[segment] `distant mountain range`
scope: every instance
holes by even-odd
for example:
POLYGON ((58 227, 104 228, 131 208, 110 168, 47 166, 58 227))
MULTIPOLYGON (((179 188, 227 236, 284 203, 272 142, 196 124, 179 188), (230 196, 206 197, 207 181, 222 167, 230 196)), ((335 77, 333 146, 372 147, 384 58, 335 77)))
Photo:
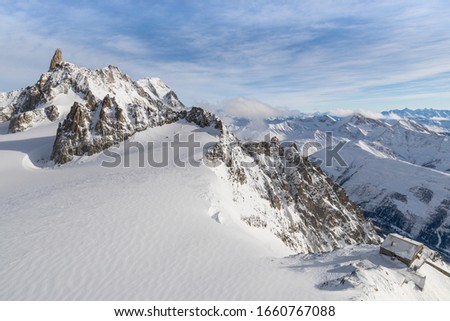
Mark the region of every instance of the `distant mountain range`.
POLYGON ((387 116, 391 114, 397 115, 403 118, 414 119, 434 119, 432 118, 450 119, 450 110, 443 110, 430 108, 418 109, 410 109, 406 108, 404 109, 398 109, 383 111, 382 114, 387 116))
POLYGON ((293 251, 307 253, 329 251, 350 244, 371 243, 378 242, 371 223, 366 222, 359 208, 349 201, 344 191, 324 174, 320 169, 301 157, 295 148, 281 146, 277 140, 249 145, 238 140, 222 123, 216 116, 198 107, 186 108, 171 89, 158 78, 148 78, 135 81, 112 65, 102 69, 91 70, 63 61, 61 53, 56 51, 48 72, 42 74, 37 83, 24 89, 5 94, 0 102, 0 114, 3 120, 9 123, 8 130, 10 134, 31 130, 39 126, 59 122, 51 154, 47 155, 48 165, 62 165, 81 157, 95 155, 108 148, 119 144, 144 130, 179 122, 189 122, 202 128, 211 127, 216 131, 221 141, 214 149, 214 157, 224 162, 228 169, 228 179, 238 198, 245 204, 254 203, 253 209, 241 214, 241 218, 246 224, 270 231, 293 251), (249 167, 244 165, 251 158, 256 166, 249 167), (284 154, 289 153, 289 164, 284 161, 284 154), (266 164, 279 164, 274 167, 266 164))
POLYGON ((450 255, 450 133, 448 125, 449 111, 425 110, 386 111, 378 120, 357 113, 344 118, 323 114, 255 120, 215 114, 200 107, 186 107, 160 78, 147 78, 135 81, 114 66, 92 70, 64 61, 61 50, 57 50, 47 71, 31 86, 0 95, 0 258, 0 300, 72 300, 251 299, 399 299, 448 299, 449 279, 424 261, 429 259, 440 266, 446 266, 434 251, 427 250, 416 271, 428 284, 422 292, 410 281, 418 275, 402 263, 379 254, 380 234, 395 231, 421 241, 444 255, 450 255), (181 140, 183 144, 198 143, 202 148, 178 153, 180 164, 175 161, 162 166, 145 165, 144 157, 169 158, 169 149, 181 140), (131 159, 128 167, 122 161, 111 167, 101 166, 113 151, 122 159, 131 159), (199 162, 197 166, 182 166, 194 159, 199 162))
POLYGON ((450 255, 450 131, 445 125, 449 123, 445 120, 450 111, 424 109, 413 111, 408 110, 383 112, 386 118, 374 119, 357 113, 346 117, 335 117, 328 115, 271 118, 256 124, 249 120, 231 118, 230 123, 238 137, 250 139, 260 139, 267 133, 277 137, 283 142, 294 142, 299 146, 309 147, 305 152, 316 162, 321 164, 322 169, 338 183, 345 188, 351 199, 363 208, 367 216, 372 218, 380 230, 386 233, 396 231, 422 241, 445 254, 450 255), (347 164, 342 165, 334 161, 331 167, 325 164, 327 147, 326 140, 326 132, 332 133, 334 147, 341 142, 346 144, 338 151, 347 164))
POLYGON ((396 115, 402 118, 413 120, 420 123, 432 126, 442 127, 450 130, 450 110, 440 110, 429 108, 421 109, 417 109, 413 110, 405 108, 401 110, 398 109, 385 111, 382 112, 383 115, 388 116, 396 115))

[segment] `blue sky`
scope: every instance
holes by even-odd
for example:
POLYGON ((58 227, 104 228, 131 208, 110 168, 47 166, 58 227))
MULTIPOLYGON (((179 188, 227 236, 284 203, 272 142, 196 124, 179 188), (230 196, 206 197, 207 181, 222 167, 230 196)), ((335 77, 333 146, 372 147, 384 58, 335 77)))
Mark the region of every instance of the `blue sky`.
POLYGON ((6 91, 34 84, 42 72, 46 71, 55 48, 62 47, 64 60, 83 66, 94 68, 115 65, 135 79, 151 76, 161 78, 172 87, 186 104, 204 104, 221 106, 227 101, 257 100, 271 106, 309 112, 336 109, 366 109, 376 111, 393 108, 416 107, 450 108, 450 1, 174 1, 6 1, 0 6, 0 91, 6 91))

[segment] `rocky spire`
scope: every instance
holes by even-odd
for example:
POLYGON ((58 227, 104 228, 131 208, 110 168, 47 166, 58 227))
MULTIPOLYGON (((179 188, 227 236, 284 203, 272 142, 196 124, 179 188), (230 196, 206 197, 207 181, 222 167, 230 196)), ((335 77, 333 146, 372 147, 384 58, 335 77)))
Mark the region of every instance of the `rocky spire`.
POLYGON ((49 71, 51 71, 56 68, 60 63, 61 65, 62 59, 62 52, 60 48, 57 48, 54 54, 50 64, 49 71))

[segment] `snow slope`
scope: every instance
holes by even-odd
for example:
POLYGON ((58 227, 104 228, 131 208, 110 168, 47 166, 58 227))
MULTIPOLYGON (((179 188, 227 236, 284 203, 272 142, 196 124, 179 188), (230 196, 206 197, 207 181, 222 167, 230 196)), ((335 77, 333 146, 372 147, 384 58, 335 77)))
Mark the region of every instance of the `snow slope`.
MULTIPOLYGON (((225 164, 219 174, 225 177, 226 182, 235 182, 233 199, 242 203, 239 217, 249 225, 270 231, 292 249, 303 253, 328 251, 351 244, 368 244, 379 242, 371 223, 366 221, 360 210, 350 201, 344 191, 330 180, 321 170, 299 157, 294 147, 288 148, 291 162, 284 164, 284 148, 275 141, 269 146, 263 142, 252 146, 243 145, 223 126, 223 122, 214 115, 198 107, 186 109, 170 88, 157 78, 149 78, 136 82, 112 65, 102 69, 91 70, 61 61, 47 72, 42 74, 39 81, 22 92, 13 107, 14 113, 9 123, 8 132, 14 133, 42 126, 56 120, 63 111, 68 111, 63 122, 58 127, 50 158, 55 164, 67 164, 77 157, 94 155, 130 139, 136 134, 150 128, 161 126, 183 120, 216 132, 220 137, 220 144, 213 143, 216 157, 231 152, 232 157, 220 161, 225 164), (251 169, 246 166, 247 160, 254 160, 255 166, 251 169), (268 162, 277 164, 275 168, 264 164, 268 162), (67 106, 61 106, 60 102, 65 102, 67 106)), ((212 213, 216 220, 222 220, 217 213, 212 213)))
MULTIPOLYGON (((386 231, 396 231, 431 245, 444 253, 449 254, 450 217, 448 214, 450 210, 450 175, 439 171, 416 165, 390 157, 360 141, 347 143, 341 151, 342 157, 348 161, 348 166, 336 166, 326 168, 329 175, 346 189, 352 199, 365 209, 365 213, 375 221, 379 227, 386 231)), ((324 149, 312 156, 319 159, 324 159, 324 149)))
MULTIPOLYGON (((237 136, 243 139, 260 139, 269 134, 277 137, 286 144, 295 142, 305 156, 310 155, 320 164, 323 170, 345 188, 350 198, 364 209, 366 215, 370 216, 384 232, 398 232, 420 240, 448 255, 450 248, 450 175, 450 133, 443 127, 424 125, 412 119, 371 119, 360 114, 356 114, 342 118, 332 117, 328 115, 307 116, 266 119, 264 123, 258 122, 258 130, 248 130, 256 128, 250 120, 232 119, 232 124, 237 136), (339 152, 346 164, 340 164, 335 161, 328 167, 326 163, 325 150, 327 146, 327 132, 332 134, 332 148, 341 142, 345 144, 339 152)), ((439 111, 442 116, 445 111, 439 111)))
MULTIPOLYGON (((377 246, 359 244, 378 242, 371 225, 348 198, 343 189, 331 181, 321 170, 299 155, 294 145, 284 146, 277 140, 247 144, 237 140, 218 118, 200 108, 185 109, 174 93, 157 77, 135 82, 113 65, 93 71, 60 61, 34 85, 18 91, 0 95, 0 215, 0 300, 257 300, 436 299, 449 298, 449 278, 421 267, 419 272, 426 276, 429 284, 422 291, 408 281, 414 278, 406 267, 379 255, 377 246), (193 155, 181 148, 180 161, 199 160, 200 164, 179 166, 172 145, 176 140, 187 141, 192 134, 201 146, 208 146, 208 154, 198 147, 193 155), (293 255, 299 252, 325 252, 337 248, 341 250, 315 255, 293 255), (164 166, 150 166, 147 161, 157 162, 165 158, 170 162, 164 166), (217 167, 205 166, 217 157, 222 161, 217 167), (119 166, 106 166, 120 157, 119 166), (256 166, 246 168, 247 161, 256 162, 256 166)), ((341 126, 340 131, 358 137, 379 125, 371 121, 362 126, 341 126)), ((371 144, 362 141, 358 146, 372 154, 394 156, 371 144)), ((318 123, 335 126, 335 120, 328 116, 318 119, 318 123)), ((275 121, 271 124, 281 132, 286 128, 275 121)), ((313 134, 323 139, 323 133, 316 129, 313 134)))
MULTIPOLYGON (((179 168, 172 165, 167 168, 126 168, 108 169, 100 167, 98 158, 81 159, 75 164, 53 169, 32 167, 25 154, 32 146, 36 136, 26 134, 2 135, 1 156, 7 162, 2 162, 1 174, 8 184, 1 184, 1 250, 0 297, 4 299, 184 299, 247 298, 257 286, 262 286, 268 294, 269 284, 258 284, 273 269, 261 267, 260 257, 274 253, 271 249, 257 246, 257 239, 250 237, 223 212, 224 224, 219 224, 210 217, 212 205, 216 211, 221 210, 221 204, 214 196, 214 185, 219 179, 209 168, 179 168), (237 286, 232 292, 226 290, 230 286, 237 286), (10 150, 14 145, 22 150, 10 150), (246 270, 248 274, 239 273, 246 270)), ((189 125, 178 124, 141 133, 157 141, 161 141, 179 131, 190 132, 194 129, 189 125)), ((55 130, 43 131, 42 146, 51 149, 51 142, 44 138, 55 130)), ((197 132, 206 141, 214 139, 209 133, 197 132)), ((285 246, 271 238, 278 251, 285 246)), ((288 297, 279 289, 278 296, 288 297)), ((273 277, 284 277, 282 273, 273 277)))
MULTIPOLYGON (((146 300, 273 300, 448 299, 450 292, 450 280, 432 271, 426 271, 428 285, 423 292, 404 280, 401 273, 405 268, 378 254, 378 246, 353 246, 327 254, 284 257, 292 252, 275 236, 260 229, 250 227, 240 220, 230 185, 205 166, 180 168, 172 164, 163 168, 149 167, 137 168, 138 158, 134 150, 130 156, 131 167, 106 168, 99 166, 102 160, 111 161, 110 157, 103 155, 77 158, 73 163, 54 168, 42 167, 41 159, 51 151, 55 124, 47 124, 26 132, 7 135, 4 123, 0 128, 0 173, 2 180, 0 187, 0 262, 0 300, 146 300), (346 284, 335 286, 323 285, 350 274, 354 268, 358 270, 346 284)), ((218 140, 217 132, 181 122, 145 130, 132 138, 137 141, 169 141, 178 132, 183 138, 194 131, 202 143, 218 140)))

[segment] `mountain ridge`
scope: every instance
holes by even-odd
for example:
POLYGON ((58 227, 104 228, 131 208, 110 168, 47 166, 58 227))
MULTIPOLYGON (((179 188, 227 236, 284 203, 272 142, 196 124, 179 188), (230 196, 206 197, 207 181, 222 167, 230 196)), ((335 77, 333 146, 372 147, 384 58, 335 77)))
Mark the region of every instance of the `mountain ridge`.
POLYGON ((449 220, 450 214, 447 204, 450 200, 450 193, 448 187, 450 168, 450 131, 444 127, 432 126, 414 119, 400 118, 375 119, 358 113, 344 117, 333 117, 329 115, 322 115, 303 117, 272 118, 255 127, 251 122, 231 121, 231 125, 238 137, 253 138, 258 139, 268 133, 277 136, 284 143, 296 143, 305 155, 310 157, 313 162, 319 164, 325 172, 346 189, 351 199, 363 208, 367 216, 372 218, 378 227, 385 233, 398 232, 421 241, 447 255, 449 250, 450 224, 449 220), (330 166, 325 163, 327 149, 344 143, 339 153, 347 163, 343 165, 335 162, 330 166), (331 134, 330 140, 327 144, 327 133, 331 134))
POLYGON ((220 142, 214 148, 214 152, 204 157, 222 161, 225 165, 229 183, 233 185, 235 196, 245 203, 255 199, 255 207, 240 218, 250 226, 269 230, 291 250, 304 253, 323 252, 353 244, 378 243, 378 239, 370 222, 365 220, 361 212, 347 197, 344 190, 331 181, 321 170, 302 157, 295 148, 282 146, 274 139, 269 145, 264 141, 252 146, 240 141, 231 133, 217 116, 199 107, 186 108, 173 91, 158 78, 146 78, 135 82, 115 66, 92 70, 80 67, 62 60, 61 52, 57 50, 51 64, 50 71, 42 75, 37 83, 21 92, 10 117, 10 132, 18 132, 38 126, 42 119, 27 117, 31 112, 33 116, 45 114, 49 122, 64 119, 59 123, 49 160, 58 165, 69 163, 76 158, 93 156, 113 146, 117 146, 142 131, 182 121, 194 124, 201 128, 210 127, 216 129, 220 142), (64 96, 65 107, 59 107, 54 102, 64 96), (254 160, 254 168, 246 168, 246 158, 254 160), (51 109, 54 115, 50 118, 47 109, 51 109), (266 165, 270 163, 277 163, 276 167, 266 165))
MULTIPOLYGON (((8 300, 237 300, 293 300, 444 299, 448 297, 449 279, 425 263, 414 272, 401 262, 379 253, 379 239, 372 224, 342 188, 303 152, 301 142, 285 142, 286 138, 307 132, 320 141, 328 140, 322 129, 336 127, 338 133, 361 138, 378 131, 379 123, 357 116, 350 125, 329 116, 318 116, 303 123, 294 118, 285 123, 275 119, 267 123, 280 136, 250 141, 238 139, 241 132, 230 129, 222 118, 200 107, 185 107, 170 88, 157 78, 134 81, 113 66, 90 71, 56 58, 50 72, 42 74, 42 82, 23 90, 0 95, 0 149, 1 167, 0 202, 3 206, 0 218, 0 253, 5 264, 0 265, 0 298, 8 300), (163 160, 175 142, 189 142, 191 136, 204 147, 179 153, 179 161, 187 165, 194 159, 197 166, 182 166, 174 160, 161 167, 141 162, 142 156, 163 160), (114 152, 124 162, 112 167, 100 166, 111 157, 104 151, 114 152), (408 277, 416 273, 426 277, 426 287, 421 291, 408 277), (125 149, 127 143, 140 148, 125 149)), ((359 139, 353 146, 360 152, 394 161, 397 154, 382 146, 359 139)), ((432 204, 439 196, 418 188, 410 192, 432 204)), ((336 144, 343 140, 341 136, 330 139, 336 144)), ((397 200, 402 201, 404 195, 395 195, 397 200)), ((390 130, 393 124, 386 124, 385 130, 390 130)), ((422 166, 425 171, 439 172, 422 166)), ((417 128, 411 125, 404 130, 417 128)))

